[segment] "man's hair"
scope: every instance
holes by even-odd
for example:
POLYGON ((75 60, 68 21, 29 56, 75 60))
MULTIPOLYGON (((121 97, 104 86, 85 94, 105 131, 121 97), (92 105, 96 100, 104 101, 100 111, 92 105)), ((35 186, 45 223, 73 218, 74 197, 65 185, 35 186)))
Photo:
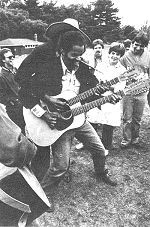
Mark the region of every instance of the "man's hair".
POLYGON ((94 39, 92 43, 93 47, 93 48, 97 45, 99 45, 100 44, 104 50, 104 44, 102 40, 100 39, 95 39, 95 41, 94 39))
POLYGON ((130 46, 132 42, 130 39, 127 39, 123 41, 124 46, 125 48, 130 47, 130 46))
POLYGON ((147 47, 149 42, 149 40, 147 36, 146 35, 146 34, 140 32, 140 33, 137 34, 132 41, 132 43, 137 42, 144 46, 145 47, 147 47))
POLYGON ((8 52, 12 52, 11 49, 7 48, 4 48, 0 50, 0 66, 4 66, 4 64, 3 60, 5 59, 4 54, 8 52))
POLYGON ((110 47, 109 50, 108 54, 109 52, 109 54, 113 51, 118 53, 121 57, 123 56, 125 52, 125 48, 123 44, 122 43, 114 42, 113 42, 110 47))
POLYGON ((70 31, 63 33, 60 37, 58 41, 57 49, 58 53, 61 53, 62 48, 65 52, 66 52, 70 51, 73 46, 76 45, 83 46, 84 44, 84 48, 85 50, 86 42, 84 36, 78 31, 70 31))

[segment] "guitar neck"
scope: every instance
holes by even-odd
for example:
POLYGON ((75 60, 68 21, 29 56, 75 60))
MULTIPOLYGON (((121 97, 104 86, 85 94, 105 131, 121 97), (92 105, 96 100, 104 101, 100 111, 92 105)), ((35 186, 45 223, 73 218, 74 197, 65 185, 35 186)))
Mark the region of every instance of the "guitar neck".
MULTIPOLYGON (((101 86, 101 84, 98 84, 97 86, 86 91, 80 94, 75 97, 72 98, 68 100, 70 106, 74 105, 75 104, 80 101, 87 99, 89 97, 94 95, 97 89, 97 88, 101 86)), ((104 82, 103 85, 105 86, 109 86, 109 87, 119 82, 120 81, 120 77, 117 77, 109 81, 104 82)))
MULTIPOLYGON (((132 84, 128 87, 123 90, 121 90, 115 93, 115 94, 120 96, 123 97, 125 95, 137 95, 144 92, 148 90, 150 86, 150 82, 148 78, 147 80, 139 82, 138 81, 133 84, 132 84)), ((71 109, 73 116, 77 116, 78 115, 89 111, 89 110, 102 105, 108 102, 110 102, 112 95, 110 95, 102 98, 100 98, 94 101, 90 102, 78 107, 71 109)))
MULTIPOLYGON (((102 105, 108 102, 110 102, 112 95, 109 95, 91 102, 85 104, 81 106, 71 109, 71 111, 73 115, 73 116, 77 116, 78 115, 89 111, 89 110, 102 105)), ((118 91, 118 92, 114 94, 119 95, 122 97, 125 95, 124 91, 118 91)))

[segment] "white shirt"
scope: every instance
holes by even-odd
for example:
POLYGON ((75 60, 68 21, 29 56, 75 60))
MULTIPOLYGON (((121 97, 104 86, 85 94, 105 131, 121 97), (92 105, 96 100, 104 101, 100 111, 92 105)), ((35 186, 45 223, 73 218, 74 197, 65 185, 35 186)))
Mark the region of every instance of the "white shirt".
POLYGON ((77 94, 79 94, 80 83, 77 79, 75 73, 76 71, 74 70, 71 72, 68 70, 64 63, 62 59, 62 56, 61 58, 61 62, 63 70, 62 85, 62 92, 69 90, 75 92, 77 94))

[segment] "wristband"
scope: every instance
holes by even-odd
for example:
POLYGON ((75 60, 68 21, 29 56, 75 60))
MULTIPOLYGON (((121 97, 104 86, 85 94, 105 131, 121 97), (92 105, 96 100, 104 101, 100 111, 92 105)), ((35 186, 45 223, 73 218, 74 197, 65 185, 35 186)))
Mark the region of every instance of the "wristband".
POLYGON ((39 117, 43 116, 46 111, 42 108, 41 109, 40 105, 36 104, 31 110, 31 111, 35 116, 41 118, 39 117))

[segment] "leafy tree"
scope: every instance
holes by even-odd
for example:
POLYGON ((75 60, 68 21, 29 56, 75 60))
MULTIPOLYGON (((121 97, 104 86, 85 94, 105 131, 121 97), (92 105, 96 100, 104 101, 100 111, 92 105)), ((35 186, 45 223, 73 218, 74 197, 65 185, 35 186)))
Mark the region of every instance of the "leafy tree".
POLYGON ((10 3, 8 7, 8 8, 13 9, 19 9, 26 10, 26 7, 24 3, 20 0, 16 0, 11 2, 10 3))
POLYGON ((91 19, 91 6, 84 7, 84 6, 79 4, 77 5, 70 5, 67 9, 66 13, 66 17, 71 17, 77 20, 78 20, 80 28, 85 32, 87 33, 87 27, 90 23, 91 19))
POLYGON ((150 41, 150 26, 148 25, 148 21, 146 21, 146 22, 140 29, 140 31, 144 32, 147 36, 150 41))
POLYGON ((5 7, 3 13, 0 13, 0 19, 2 16, 3 20, 0 20, 0 27, 3 34, 1 34, 0 39, 3 37, 12 37, 33 38, 35 32, 38 34, 38 39, 43 40, 43 35, 46 28, 49 24, 59 21, 62 21, 66 18, 70 17, 78 20, 80 24, 80 28, 92 39, 100 38, 109 43, 114 41, 121 40, 128 38, 133 34, 135 30, 133 26, 120 27, 121 24, 120 19, 115 15, 118 13, 118 9, 114 7, 114 5, 111 0, 98 0, 91 4, 85 7, 81 4, 71 5, 67 7, 63 5, 59 7, 56 7, 57 0, 50 0, 50 2, 46 1, 41 4, 40 0, 24 0, 24 2, 21 0, 1 0, 0 3, 5 7))
POLYGON ((93 4, 92 8, 94 9, 91 12, 91 21, 90 28, 92 31, 92 39, 99 38, 97 37, 101 38, 107 42, 110 42, 115 41, 120 39, 120 25, 121 23, 120 18, 117 17, 116 14, 118 11, 118 9, 113 7, 115 6, 114 5, 111 0, 98 0, 93 4))
POLYGON ((29 13, 29 15, 30 19, 36 20, 34 19, 39 19, 41 14, 41 7, 39 5, 39 1, 37 0, 24 0, 26 8, 26 9, 29 13))
POLYGON ((42 10, 41 14, 40 19, 44 22, 48 24, 50 24, 57 21, 60 21, 61 19, 60 20, 62 12, 61 11, 61 7, 57 7, 55 6, 56 2, 55 4, 52 0, 50 3, 44 2, 42 6, 41 7, 41 12, 42 10))
POLYGON ((0 35, 0 40, 2 40, 8 37, 9 33, 8 19, 7 15, 6 15, 4 10, 0 10, 0 32, 1 30, 0 35))
POLYGON ((123 28, 124 39, 128 39, 132 40, 138 32, 139 31, 135 29, 135 27, 128 25, 123 28))
POLYGON ((28 18, 28 14, 25 12, 21 10, 9 9, 1 9, 0 12, 0 32, 0 40, 2 40, 8 38, 13 38, 17 37, 18 28, 21 22, 27 18, 28 18))
POLYGON ((40 20, 32 20, 29 19, 25 20, 21 22, 19 27, 18 30, 18 34, 20 38, 27 38, 32 39, 34 38, 34 34, 36 33, 38 37, 38 41, 42 41, 44 40, 44 36, 43 38, 46 29, 48 25, 40 20))

